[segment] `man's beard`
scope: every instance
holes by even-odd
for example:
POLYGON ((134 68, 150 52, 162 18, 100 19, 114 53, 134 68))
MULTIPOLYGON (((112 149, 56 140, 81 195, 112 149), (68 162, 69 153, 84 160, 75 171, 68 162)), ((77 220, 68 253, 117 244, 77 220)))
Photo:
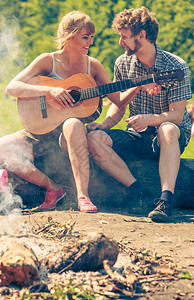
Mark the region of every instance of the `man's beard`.
POLYGON ((136 54, 136 52, 140 49, 141 45, 141 44, 136 38, 134 41, 135 46, 133 51, 131 48, 128 48, 125 53, 128 57, 129 56, 135 54, 136 54))

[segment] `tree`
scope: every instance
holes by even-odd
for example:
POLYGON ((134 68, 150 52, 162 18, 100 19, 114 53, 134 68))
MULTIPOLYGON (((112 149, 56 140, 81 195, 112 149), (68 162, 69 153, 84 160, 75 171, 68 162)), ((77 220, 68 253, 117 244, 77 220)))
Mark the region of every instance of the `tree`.
MULTIPOLYGON (((11 27, 16 39, 20 44, 22 50, 26 55, 25 63, 28 64, 37 56, 41 53, 54 51, 56 48, 55 40, 58 24, 62 16, 72 10, 79 10, 84 12, 90 16, 96 27, 96 32, 94 38, 94 46, 90 48, 89 54, 97 58, 102 63, 110 77, 112 79, 115 59, 124 52, 124 49, 118 45, 119 36, 115 34, 111 28, 112 21, 116 13, 126 8, 145 6, 156 14, 157 19, 159 23, 159 31, 158 42, 162 49, 171 52, 180 56, 188 63, 191 73, 191 80, 194 87, 193 62, 193 24, 194 6, 191 0, 173 0, 169 1, 161 0, 102 0, 84 0, 80 1, 64 0, 8 0, 6 1, 0 0, 0 10, 2 15, 6 16, 6 25, 11 27), (17 23, 14 28, 13 20, 17 23)), ((17 63, 21 63, 18 58, 17 63)), ((21 69, 23 68, 23 64, 21 64, 21 69)))

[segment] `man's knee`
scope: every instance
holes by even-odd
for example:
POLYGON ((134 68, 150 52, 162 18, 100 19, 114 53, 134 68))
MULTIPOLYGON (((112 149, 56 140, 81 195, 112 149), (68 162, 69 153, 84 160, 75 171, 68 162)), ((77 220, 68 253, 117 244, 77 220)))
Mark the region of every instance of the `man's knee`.
POLYGON ((177 125, 173 123, 169 122, 165 122, 161 124, 158 130, 158 134, 157 136, 158 142, 161 146, 162 143, 173 143, 179 139, 180 135, 180 131, 177 125))

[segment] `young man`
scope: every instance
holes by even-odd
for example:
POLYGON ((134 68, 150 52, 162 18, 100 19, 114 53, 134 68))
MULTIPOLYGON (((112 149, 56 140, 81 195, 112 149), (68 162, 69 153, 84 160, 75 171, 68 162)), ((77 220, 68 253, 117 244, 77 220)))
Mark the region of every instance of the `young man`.
POLYGON ((191 124, 188 113, 185 107, 186 101, 192 97, 189 76, 189 70, 187 65, 181 58, 160 49, 160 47, 155 43, 158 35, 158 24, 154 14, 144 7, 140 7, 142 8, 125 10, 117 14, 112 25, 114 31, 120 34, 120 38, 119 45, 125 47, 126 53, 117 58, 114 70, 114 80, 117 81, 150 74, 157 72, 180 68, 184 71, 184 79, 177 85, 168 86, 164 87, 149 85, 137 87, 133 98, 129 104, 130 117, 126 120, 128 124, 125 131, 119 130, 109 129, 118 123, 125 113, 126 105, 119 109, 112 103, 106 118, 102 124, 88 124, 89 130, 102 129, 107 131, 91 131, 88 135, 89 150, 95 161, 101 168, 128 188, 129 195, 131 195, 141 203, 142 197, 146 197, 145 193, 140 184, 133 176, 120 156, 123 152, 128 153, 134 151, 144 157, 148 156, 159 158, 159 171, 161 183, 161 194, 159 199, 157 199, 156 208, 148 215, 154 221, 168 221, 172 215, 174 190, 180 162, 180 154, 183 152, 189 141, 191 133, 191 124))

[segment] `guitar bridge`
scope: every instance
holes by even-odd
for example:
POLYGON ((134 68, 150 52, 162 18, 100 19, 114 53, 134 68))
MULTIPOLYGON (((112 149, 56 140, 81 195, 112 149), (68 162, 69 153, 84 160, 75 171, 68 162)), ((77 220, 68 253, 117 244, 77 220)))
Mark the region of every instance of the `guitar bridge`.
POLYGON ((43 119, 48 117, 47 112, 46 104, 45 97, 46 96, 41 96, 39 97, 41 110, 42 116, 43 119))

